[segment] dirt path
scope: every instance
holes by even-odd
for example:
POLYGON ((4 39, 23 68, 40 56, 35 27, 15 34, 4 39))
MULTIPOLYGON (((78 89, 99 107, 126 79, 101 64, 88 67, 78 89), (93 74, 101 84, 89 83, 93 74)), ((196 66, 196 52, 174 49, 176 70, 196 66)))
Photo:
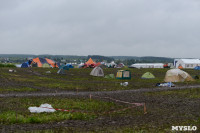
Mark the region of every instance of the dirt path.
POLYGON ((0 97, 21 97, 38 96, 87 96, 91 94, 94 95, 107 95, 111 94, 128 93, 133 93, 148 92, 163 91, 172 90, 176 90, 192 88, 200 88, 200 85, 187 85, 189 86, 172 87, 168 87, 150 88, 152 89, 146 88, 131 90, 125 90, 109 91, 86 91, 82 92, 68 91, 45 92, 15 92, 7 94, 0 94, 0 97))

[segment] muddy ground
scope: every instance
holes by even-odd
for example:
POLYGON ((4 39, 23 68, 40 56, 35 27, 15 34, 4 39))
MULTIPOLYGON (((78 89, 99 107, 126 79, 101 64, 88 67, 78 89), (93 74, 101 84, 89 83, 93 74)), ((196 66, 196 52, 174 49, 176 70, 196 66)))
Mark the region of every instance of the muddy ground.
MULTIPOLYGON (((90 93, 91 94, 96 96, 109 97, 120 100, 129 102, 142 103, 146 103, 147 110, 147 114, 139 115, 135 115, 126 114, 128 115, 110 116, 101 116, 96 119, 87 121, 79 120, 69 120, 57 122, 53 122, 41 124, 16 124, 8 125, 0 124, 0 132, 7 132, 38 131, 42 130, 46 131, 51 130, 58 132, 58 131, 75 132, 86 131, 98 132, 102 131, 107 132, 115 132, 120 131, 124 132, 127 128, 133 131, 139 131, 143 130, 149 132, 155 131, 158 132, 171 132, 171 126, 187 125, 194 125, 200 128, 200 97, 195 98, 187 97, 183 95, 170 94, 164 95, 148 95, 147 92, 163 92, 171 90, 178 90, 180 91, 188 89, 196 88, 200 88, 200 84, 196 82, 192 84, 190 83, 177 85, 177 87, 171 88, 166 87, 162 88, 156 87, 145 88, 124 90, 108 91, 80 91, 64 90, 48 88, 39 87, 27 82, 22 82, 16 81, 11 78, 0 75, 0 86, 3 87, 9 86, 20 87, 24 86, 38 89, 41 91, 31 92, 0 92, 0 98, 25 97, 48 97, 50 96, 67 98, 65 97, 76 98, 82 97, 89 98, 90 93)), ((39 77, 44 77, 55 78, 36 71, 34 72, 27 69, 21 70, 21 69, 17 71, 19 71, 26 75, 35 75, 39 77)), ((131 109, 134 112, 135 109, 143 111, 143 107, 138 107, 131 109)), ((95 98, 101 100, 110 101, 105 99, 95 98)), ((4 104, 4 101, 1 101, 0 104, 4 104)), ((65 80, 62 76, 60 79, 65 80)), ((108 82, 114 82, 113 80, 108 82)))

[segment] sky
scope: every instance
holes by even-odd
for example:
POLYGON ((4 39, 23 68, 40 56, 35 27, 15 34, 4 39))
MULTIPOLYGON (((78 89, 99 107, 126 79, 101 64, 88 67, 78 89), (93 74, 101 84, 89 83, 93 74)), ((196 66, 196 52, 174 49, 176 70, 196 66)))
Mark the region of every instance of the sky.
POLYGON ((183 58, 200 58, 199 54, 200 46, 200 0, 1 0, 0 5, 0 54, 42 54, 65 55, 93 55, 116 56, 157 56, 183 58))

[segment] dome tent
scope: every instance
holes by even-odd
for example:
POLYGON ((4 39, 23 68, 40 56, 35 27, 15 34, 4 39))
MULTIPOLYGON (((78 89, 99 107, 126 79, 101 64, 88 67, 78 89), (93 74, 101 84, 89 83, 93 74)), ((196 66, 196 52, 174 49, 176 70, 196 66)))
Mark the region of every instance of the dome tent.
POLYGON ((28 62, 25 62, 21 64, 21 68, 28 68, 29 66, 28 62))
POLYGON ((93 69, 90 74, 90 75, 95 76, 102 76, 103 78, 104 74, 103 69, 100 67, 97 67, 93 68, 93 69))
POLYGON ((144 79, 154 79, 155 77, 152 73, 148 72, 147 72, 143 74, 141 78, 144 79))
POLYGON ((164 81, 167 82, 179 82, 190 81, 194 81, 194 79, 186 72, 182 70, 178 69, 171 69, 167 71, 165 77, 164 81))

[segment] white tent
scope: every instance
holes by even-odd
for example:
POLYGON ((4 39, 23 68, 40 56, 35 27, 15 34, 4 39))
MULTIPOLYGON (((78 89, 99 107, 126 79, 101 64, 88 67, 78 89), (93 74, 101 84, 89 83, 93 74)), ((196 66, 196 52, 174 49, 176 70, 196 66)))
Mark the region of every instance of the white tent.
POLYGON ((97 67, 93 68, 93 69, 90 74, 90 75, 95 76, 104 76, 104 74, 103 69, 99 67, 97 67))
POLYGON ((193 81, 194 79, 186 72, 179 69, 171 69, 167 71, 165 77, 164 81, 167 82, 180 82, 189 81, 193 81))
POLYGON ((128 66, 131 68, 163 68, 164 66, 164 64, 162 63, 137 63, 135 64, 130 65, 132 66, 128 66))
POLYGON ((175 67, 178 68, 180 67, 185 68, 195 68, 196 66, 200 66, 200 60, 198 59, 175 59, 174 62, 175 67))
POLYGON ((112 62, 107 64, 108 67, 114 68, 118 65, 113 61, 112 62))

